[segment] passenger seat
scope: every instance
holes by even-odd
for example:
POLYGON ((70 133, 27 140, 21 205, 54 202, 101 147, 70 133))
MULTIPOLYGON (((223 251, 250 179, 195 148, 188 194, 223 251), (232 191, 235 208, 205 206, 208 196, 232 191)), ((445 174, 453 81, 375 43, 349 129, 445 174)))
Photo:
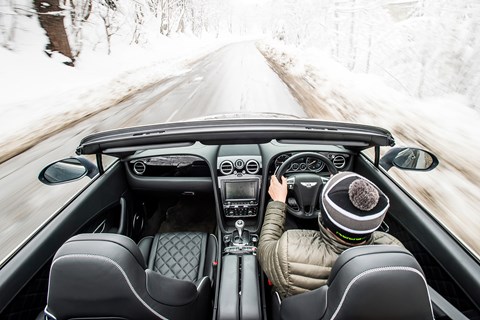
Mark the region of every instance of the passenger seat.
POLYGON ((148 268, 166 277, 181 280, 186 280, 195 283, 200 280, 205 276, 209 277, 213 286, 214 274, 213 262, 217 260, 218 247, 216 236, 202 232, 170 232, 168 233, 159 233, 154 236, 146 237, 141 240, 138 245, 148 268))
POLYGON ((213 261, 217 259, 217 243, 215 237, 204 233, 166 233, 142 239, 138 246, 131 238, 117 234, 80 234, 71 238, 57 251, 51 266, 45 319, 119 319, 142 320, 167 319, 173 320, 194 319, 211 320, 212 312, 213 261))

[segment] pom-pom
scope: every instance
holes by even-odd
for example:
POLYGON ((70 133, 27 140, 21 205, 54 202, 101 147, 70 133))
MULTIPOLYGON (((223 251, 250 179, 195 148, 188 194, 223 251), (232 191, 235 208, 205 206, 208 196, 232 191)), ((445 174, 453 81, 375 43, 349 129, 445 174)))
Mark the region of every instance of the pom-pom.
POLYGON ((371 183, 364 179, 357 179, 350 184, 349 189, 349 196, 350 200, 354 206, 360 210, 365 211, 369 211, 373 209, 378 203, 379 199, 379 195, 378 191, 371 183))

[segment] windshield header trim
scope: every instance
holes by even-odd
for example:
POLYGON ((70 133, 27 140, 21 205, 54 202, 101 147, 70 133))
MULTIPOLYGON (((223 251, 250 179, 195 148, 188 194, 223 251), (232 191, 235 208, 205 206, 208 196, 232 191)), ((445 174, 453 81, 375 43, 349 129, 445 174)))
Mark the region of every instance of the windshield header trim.
POLYGON ((231 119, 229 120, 216 120, 168 123, 115 130, 89 135, 83 139, 77 149, 77 154, 88 154, 103 153, 106 149, 142 146, 146 147, 161 144, 199 141, 204 144, 266 143, 274 139, 326 141, 341 145, 350 145, 354 142, 358 144, 358 148, 363 149, 373 146, 391 146, 395 145, 394 138, 389 131, 378 127, 347 123, 327 122, 315 120, 273 119, 231 119))

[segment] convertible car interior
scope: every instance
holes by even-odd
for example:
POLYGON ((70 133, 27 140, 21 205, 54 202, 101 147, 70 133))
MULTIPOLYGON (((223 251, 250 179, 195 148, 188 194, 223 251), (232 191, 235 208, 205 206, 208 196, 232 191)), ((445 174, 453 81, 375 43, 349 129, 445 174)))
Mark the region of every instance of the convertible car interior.
POLYGON ((393 147, 394 139, 387 130, 371 126, 296 119, 229 119, 172 123, 104 132, 84 137, 76 151, 78 156, 53 163, 40 174, 41 181, 51 185, 89 175, 93 178, 90 184, 37 231, 0 269, 0 319, 383 319, 480 319, 480 262, 420 205, 389 177, 387 171, 392 166, 403 167, 397 154, 410 152, 425 163, 423 167, 417 162, 405 169, 429 170, 439 163, 433 154, 417 149, 398 148, 381 159, 380 147, 393 147), (406 249, 390 246, 365 246, 346 251, 336 262, 327 285, 307 293, 281 299, 259 266, 256 256, 266 206, 270 200, 267 190, 271 175, 286 176, 288 185, 288 228, 318 229, 317 218, 320 208, 319 194, 331 175, 339 171, 351 171, 361 174, 379 186, 389 198, 391 206, 380 229, 393 235, 403 243, 406 249), (95 164, 85 159, 86 154, 96 158, 95 164))

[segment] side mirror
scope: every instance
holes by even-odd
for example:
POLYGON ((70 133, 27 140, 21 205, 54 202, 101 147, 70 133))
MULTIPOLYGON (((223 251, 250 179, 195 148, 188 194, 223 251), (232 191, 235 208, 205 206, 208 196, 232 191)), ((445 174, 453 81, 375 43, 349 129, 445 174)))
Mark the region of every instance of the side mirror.
POLYGON ((41 171, 38 178, 41 182, 47 185, 54 185, 73 181, 78 180, 82 178, 87 175, 92 179, 98 172, 98 168, 92 163, 88 160, 84 158, 73 157, 60 160, 50 164, 41 171))
POLYGON ((421 149, 415 148, 393 148, 386 153, 380 160, 380 166, 388 171, 392 166, 405 170, 424 171, 429 171, 433 169, 438 166, 439 162, 438 158, 433 154, 427 151, 421 149))

